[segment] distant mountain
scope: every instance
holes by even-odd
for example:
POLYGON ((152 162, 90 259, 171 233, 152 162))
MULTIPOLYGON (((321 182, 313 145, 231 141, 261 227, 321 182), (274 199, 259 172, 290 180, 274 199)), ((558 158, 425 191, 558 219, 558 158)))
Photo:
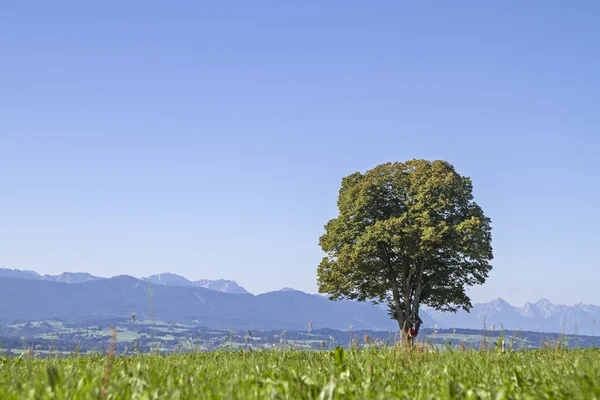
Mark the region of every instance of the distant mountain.
MULTIPOLYGON (((244 294, 250 293, 246 289, 239 285, 234 281, 221 279, 217 280, 200 280, 193 282, 180 275, 169 273, 162 273, 143 278, 141 280, 157 285, 182 286, 187 287, 196 286, 227 293, 244 294)), ((12 277, 17 278, 79 284, 93 280, 106 279, 94 276, 88 273, 79 273, 65 272, 59 275, 41 275, 33 271, 27 271, 12 269, 0 268, 0 277, 12 277)))
POLYGON ((244 288, 236 283, 235 281, 219 279, 220 280, 208 280, 199 280, 193 282, 195 286, 207 288, 207 289, 226 293, 239 294, 248 294, 249 292, 244 288))
POLYGON ((14 269, 0 268, 0 277, 10 277, 28 279, 41 279, 41 276, 37 273, 33 271, 21 270, 14 269))
MULTIPOLYGON (((323 322, 330 320, 338 327, 324 325, 336 329, 344 329, 342 321, 363 320, 364 330, 375 326, 395 329, 395 324, 387 319, 387 306, 352 302, 331 302, 326 296, 309 294, 290 288, 286 288, 254 297, 235 282, 227 280, 201 280, 193 282, 182 276, 170 273, 154 275, 139 280, 131 277, 99 278, 86 273, 64 273, 56 276, 48 275, 41 276, 35 272, 0 268, 0 280, 7 284, 5 279, 17 278, 16 285, 27 291, 36 290, 39 282, 83 285, 86 290, 96 285, 112 287, 125 279, 131 279, 137 287, 146 287, 151 283, 155 286, 153 293, 165 293, 165 319, 170 315, 178 315, 184 311, 170 309, 175 301, 181 307, 194 307, 189 303, 189 293, 193 294, 192 303, 200 297, 205 300, 213 296, 190 291, 184 300, 183 289, 206 290, 217 293, 236 294, 231 298, 226 296, 226 304, 206 303, 214 312, 209 318, 219 321, 244 320, 251 324, 262 322, 276 325, 280 320, 284 325, 292 315, 303 316, 310 319, 311 315, 323 316, 323 322), (276 303, 298 298, 304 300, 284 308, 289 315, 284 312, 283 304, 278 304, 282 311, 278 311, 277 304, 267 306, 262 303, 263 295, 276 303), (363 310, 371 310, 377 320, 361 317, 363 310), (320 310, 304 311, 317 303, 320 310), (336 316, 335 311, 346 310, 348 314, 336 316), (174 295, 172 299, 166 293, 174 295), (244 309, 247 314, 240 314, 244 309)), ((553 304, 546 299, 516 307, 499 298, 490 302, 475 304, 470 312, 444 313, 425 307, 420 313, 425 327, 473 329, 482 329, 485 323, 487 329, 525 330, 529 331, 586 335, 600 335, 600 306, 578 304, 570 306, 553 304)), ((18 313, 20 305, 14 305, 14 311, 0 312, 0 319, 26 319, 30 315, 62 315, 66 318, 79 314, 73 310, 62 313, 58 310, 37 313, 38 308, 64 303, 62 293, 71 293, 70 300, 83 307, 91 294, 83 294, 80 301, 75 293, 83 288, 62 287, 55 295, 36 297, 28 291, 24 297, 33 296, 39 303, 31 303, 31 308, 18 313)), ((136 303, 128 296, 123 295, 124 304, 115 303, 112 308, 101 308, 100 304, 110 302, 102 297, 107 295, 101 291, 94 298, 88 311, 94 315, 116 316, 131 315, 132 310, 126 312, 124 308, 136 303)), ((2 303, 7 295, 0 286, 0 307, 13 307, 8 303, 2 303)), ((141 295, 139 302, 148 301, 147 297, 141 295)), ((283 329, 294 329, 290 325, 283 329)), ((273 327, 256 325, 262 328, 273 327)), ((198 315, 205 315, 204 311, 198 315)))
POLYGON ((193 286, 194 284, 193 282, 182 276, 176 274, 168 273, 160 273, 162 274, 152 275, 146 278, 141 279, 150 282, 154 284, 170 285, 177 286, 193 286))
POLYGON ((170 273, 163 273, 156 275, 152 275, 146 278, 142 278, 142 280, 156 284, 175 286, 192 287, 190 286, 202 287, 207 289, 226 293, 241 294, 248 294, 247 290, 239 285, 235 281, 221 279, 217 280, 207 280, 207 279, 195 281, 193 282, 182 276, 170 273))
POLYGON ((79 273, 65 272, 59 275, 41 275, 33 271, 0 268, 0 277, 10 277, 26 279, 51 281, 55 282, 74 283, 82 283, 90 280, 105 279, 94 276, 88 273, 79 273))
POLYGON ((502 328, 512 330, 520 330, 585 335, 600 335, 600 328, 596 325, 600 320, 600 307, 592 305, 577 304, 572 306, 556 305, 546 299, 542 299, 535 303, 528 303, 521 307, 516 307, 499 298, 488 303, 475 304, 470 312, 460 311, 455 314, 438 312, 430 309, 425 309, 440 327, 471 329, 482 329, 485 321, 486 328, 490 330, 493 326, 496 330, 502 328))
POLYGON ((213 328, 244 327, 251 329, 306 329, 312 320, 314 329, 325 328, 347 330, 352 325, 353 329, 392 330, 397 328, 395 322, 390 320, 386 313, 370 304, 347 301, 331 301, 321 296, 296 291, 288 292, 272 292, 259 295, 225 293, 194 286, 153 285, 150 291, 150 282, 127 276, 120 276, 114 278, 90 281, 79 284, 75 284, 16 278, 0 278, 0 320, 39 320, 54 319, 77 321, 105 318, 128 318, 134 311, 139 320, 154 318, 165 321, 196 322, 213 328))
POLYGON ((296 291, 298 290, 290 287, 285 287, 279 290, 281 292, 287 292, 296 291))
POLYGON ((427 309, 434 321, 441 326, 451 328, 478 329, 483 329, 485 320, 486 328, 491 330, 494 327, 499 330, 502 324, 508 329, 508 325, 520 327, 526 323, 527 318, 521 315, 517 309, 502 299, 498 298, 492 302, 474 305, 470 312, 459 311, 455 314, 451 313, 444 313, 427 309))
POLYGON ((40 279, 54 282, 71 283, 82 283, 93 280, 105 279, 106 278, 97 277, 92 275, 88 273, 77 273, 65 272, 59 275, 44 275, 40 279))

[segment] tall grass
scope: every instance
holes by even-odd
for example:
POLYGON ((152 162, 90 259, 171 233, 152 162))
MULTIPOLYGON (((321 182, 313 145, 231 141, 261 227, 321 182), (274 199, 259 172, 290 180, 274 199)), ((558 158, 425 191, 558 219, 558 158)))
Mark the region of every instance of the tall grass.
POLYGON ((424 345, 411 349, 374 345, 366 349, 319 351, 299 351, 289 348, 283 351, 224 351, 167 355, 155 354, 120 356, 114 354, 42 359, 32 358, 0 358, 0 399, 120 399, 141 398, 197 399, 204 398, 243 399, 267 398, 330 399, 400 398, 415 399, 501 399, 518 398, 539 399, 548 398, 587 399, 600 398, 600 349, 567 350, 557 347, 542 350, 511 352, 463 350, 433 351, 424 345))

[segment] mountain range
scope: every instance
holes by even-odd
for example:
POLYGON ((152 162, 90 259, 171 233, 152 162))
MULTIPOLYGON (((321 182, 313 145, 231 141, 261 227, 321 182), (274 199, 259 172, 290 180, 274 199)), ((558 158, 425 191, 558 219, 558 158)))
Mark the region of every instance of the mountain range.
MULTIPOLYGON (((220 280, 209 280, 205 279, 196 281, 191 281, 184 277, 176 274, 168 273, 164 273, 141 278, 141 280, 156 284, 176 286, 196 286, 227 293, 244 294, 249 293, 246 289, 238 285, 235 281, 219 279, 220 280)), ((71 272, 65 272, 59 275, 41 275, 34 271, 0 268, 0 277, 10 277, 35 280, 70 283, 82 283, 94 280, 107 279, 91 275, 90 273, 71 272)))
POLYGON ((221 279, 217 280, 210 280, 206 279, 195 281, 191 281, 184 277, 176 274, 168 273, 161 273, 163 274, 152 275, 146 278, 141 279, 155 284, 161 284, 175 286, 184 286, 189 287, 193 286, 202 287, 212 290, 226 293, 239 294, 246 294, 250 293, 246 289, 239 285, 234 281, 221 279))
POLYGON ((424 309, 439 327, 448 328, 482 329, 485 323, 487 330, 492 328, 499 329, 522 330, 540 332, 546 332, 585 335, 600 335, 600 330, 597 326, 597 322, 600 322, 600 307, 594 305, 578 304, 569 306, 554 304, 546 299, 541 299, 534 303, 528 302, 522 307, 513 306, 501 298, 499 298, 490 302, 475 304, 470 312, 460 311, 456 313, 445 313, 426 308, 424 309))
MULTIPOLYGON (((290 288, 258 295, 253 295, 232 280, 205 280, 191 281, 179 275, 166 273, 139 279, 127 276, 101 278, 85 273, 65 273, 58 275, 40 275, 35 272, 0 268, 0 320, 34 320, 54 318, 65 320, 76 320, 115 317, 129 317, 133 311, 138 317, 187 322, 196 321, 206 326, 218 328, 229 327, 233 324, 255 329, 304 329, 311 320, 315 326, 343 330, 348 330, 350 325, 358 329, 388 330, 397 328, 395 322, 390 320, 384 307, 350 301, 331 301, 321 295, 309 294, 290 288)), ((546 299, 516 307, 499 298, 490 302, 475 304, 470 312, 444 313, 425 307, 420 313, 425 327, 479 329, 502 329, 586 335, 599 335, 600 331, 595 325, 600 319, 600 306, 578 304, 570 306, 553 304, 546 299)))
POLYGON ((10 277, 0 278, 0 321, 31 321, 50 320, 75 321, 109 320, 113 318, 128 318, 135 312, 137 320, 159 320, 169 322, 197 323, 212 328, 223 328, 273 329, 306 330, 311 320, 315 328, 329 328, 347 331, 351 325, 357 329, 388 330, 394 329, 395 325, 384 312, 370 304, 347 301, 331 301, 324 297, 297 291, 276 291, 258 295, 225 293, 197 286, 177 286, 162 284, 158 285, 128 276, 118 276, 110 279, 92 280, 79 284, 10 277))

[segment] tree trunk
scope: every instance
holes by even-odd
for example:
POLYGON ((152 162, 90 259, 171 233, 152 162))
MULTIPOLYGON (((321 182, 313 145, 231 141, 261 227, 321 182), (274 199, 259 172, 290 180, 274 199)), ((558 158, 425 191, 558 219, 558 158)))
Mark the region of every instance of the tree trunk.
POLYGON ((414 328, 418 331, 420 324, 414 325, 414 320, 418 318, 418 310, 420 303, 420 297, 422 289, 422 284, 423 272, 425 261, 423 257, 414 260, 404 255, 404 263, 402 271, 402 285, 399 285, 396 279, 396 272, 392 264, 389 253, 387 244, 383 242, 378 242, 377 244, 380 251, 381 260, 385 263, 388 269, 388 276, 391 284, 392 294, 392 303, 393 313, 399 325, 401 340, 411 347, 414 343, 415 339, 411 334, 411 329, 414 328), (416 280, 415 286, 411 287, 413 278, 416 280), (414 271, 412 271, 411 265, 414 265, 414 271))
POLYGON ((399 325, 399 331, 400 335, 399 342, 403 344, 408 346, 412 346, 413 342, 413 341, 410 335, 410 326, 407 320, 404 319, 402 315, 397 319, 397 321, 399 325))

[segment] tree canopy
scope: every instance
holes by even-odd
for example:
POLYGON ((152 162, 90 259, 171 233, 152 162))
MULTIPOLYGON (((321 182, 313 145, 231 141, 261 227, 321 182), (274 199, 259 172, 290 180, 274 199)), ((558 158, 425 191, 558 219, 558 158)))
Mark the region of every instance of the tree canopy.
POLYGON ((318 285, 320 293, 329 294, 330 299, 350 299, 388 304, 391 317, 397 320, 403 332, 408 332, 407 322, 418 319, 419 307, 423 304, 441 311, 456 311, 461 308, 469 312, 472 305, 465 289, 470 286, 484 283, 492 267, 491 222, 477 203, 473 200, 471 180, 458 174, 452 165, 444 161, 411 160, 406 162, 382 164, 364 173, 355 173, 343 178, 338 200, 339 215, 325 224, 325 233, 320 238, 320 246, 327 254, 318 267, 318 285))

